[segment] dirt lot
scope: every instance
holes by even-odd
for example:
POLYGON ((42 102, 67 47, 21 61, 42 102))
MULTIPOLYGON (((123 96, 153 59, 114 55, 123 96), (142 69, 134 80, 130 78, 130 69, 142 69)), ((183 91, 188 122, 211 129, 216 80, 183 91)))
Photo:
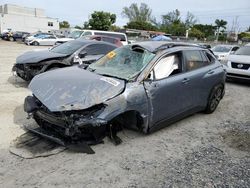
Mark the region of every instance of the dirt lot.
POLYGON ((67 151, 48 157, 32 159, 23 159, 9 153, 9 143, 24 132, 21 126, 27 121, 22 107, 24 97, 30 93, 25 82, 12 76, 11 69, 16 57, 26 51, 34 49, 34 47, 10 42, 0 41, 0 139, 0 187, 97 187, 188 187, 250 187, 250 88, 247 84, 227 83, 225 96, 215 113, 210 115, 196 114, 150 135, 144 135, 131 131, 125 131, 118 134, 124 142, 120 146, 115 146, 106 138, 105 143, 92 147, 97 154, 91 155, 74 153, 67 151))

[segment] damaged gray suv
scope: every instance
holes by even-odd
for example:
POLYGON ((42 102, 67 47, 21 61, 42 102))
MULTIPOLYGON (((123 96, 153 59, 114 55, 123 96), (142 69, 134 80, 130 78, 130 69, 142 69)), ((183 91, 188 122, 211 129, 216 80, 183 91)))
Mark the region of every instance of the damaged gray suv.
POLYGON ((80 139, 85 140, 92 144, 100 143, 105 136, 108 136, 118 144, 121 140, 116 136, 116 132, 123 128, 127 128, 148 133, 156 130, 194 113, 202 111, 209 113, 214 112, 224 94, 224 88, 226 73, 221 64, 216 59, 211 51, 195 45, 185 43, 163 42, 147 41, 118 48, 87 67, 82 66, 59 69, 38 75, 31 82, 29 86, 34 96, 28 96, 25 100, 24 108, 30 117, 33 117, 39 126, 39 131, 29 129, 32 131, 58 141, 63 139, 70 141, 80 139))

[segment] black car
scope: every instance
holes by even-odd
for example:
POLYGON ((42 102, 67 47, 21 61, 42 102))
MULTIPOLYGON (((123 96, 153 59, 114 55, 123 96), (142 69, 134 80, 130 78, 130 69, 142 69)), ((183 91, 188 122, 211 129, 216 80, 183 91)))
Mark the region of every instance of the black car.
POLYGON ((7 40, 12 41, 22 40, 22 38, 25 34, 25 36, 29 34, 28 32, 24 32, 19 31, 15 32, 8 36, 7 40))
POLYGON ((114 45, 109 43, 98 41, 86 40, 80 39, 76 39, 78 40, 73 40, 54 47, 48 50, 30 51, 23 54, 17 57, 16 62, 13 67, 12 71, 16 72, 16 75, 27 81, 29 81, 36 75, 53 69, 71 66, 75 64, 85 64, 87 65, 95 61, 104 55, 118 47, 114 45))

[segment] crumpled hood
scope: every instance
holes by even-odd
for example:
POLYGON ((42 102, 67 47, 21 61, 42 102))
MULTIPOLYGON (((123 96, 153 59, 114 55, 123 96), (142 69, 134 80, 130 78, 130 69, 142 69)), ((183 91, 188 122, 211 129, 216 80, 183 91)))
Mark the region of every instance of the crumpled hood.
POLYGON ((88 108, 97 104, 100 104, 107 100, 116 96, 121 93, 124 89, 125 84, 124 80, 108 77, 102 76, 88 71, 78 67, 77 65, 72 67, 59 69, 52 71, 46 72, 38 75, 34 77, 29 86, 30 89, 33 93, 50 111, 54 112, 59 111, 80 110, 88 108))
POLYGON ((44 60, 49 59, 57 58, 62 57, 66 57, 67 55, 65 54, 55 53, 48 50, 40 50, 38 51, 30 51, 23 54, 17 57, 16 62, 18 64, 35 63, 37 63, 44 60))
POLYGON ((250 56, 244 55, 230 55, 228 58, 229 61, 234 62, 241 63, 250 64, 250 56))

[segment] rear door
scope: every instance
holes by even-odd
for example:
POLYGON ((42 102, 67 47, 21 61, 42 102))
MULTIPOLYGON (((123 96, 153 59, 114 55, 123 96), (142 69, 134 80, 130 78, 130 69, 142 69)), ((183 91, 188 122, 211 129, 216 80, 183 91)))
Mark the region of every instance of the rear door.
POLYGON ((184 69, 186 76, 187 77, 189 81, 188 88, 190 94, 188 103, 192 108, 196 108, 203 107, 206 105, 208 96, 209 95, 212 88, 216 83, 216 81, 217 77, 214 75, 221 71, 220 70, 216 69, 215 62, 216 61, 212 59, 210 60, 207 56, 207 52, 202 50, 184 50, 183 53, 184 58, 186 63, 185 64, 184 69))

